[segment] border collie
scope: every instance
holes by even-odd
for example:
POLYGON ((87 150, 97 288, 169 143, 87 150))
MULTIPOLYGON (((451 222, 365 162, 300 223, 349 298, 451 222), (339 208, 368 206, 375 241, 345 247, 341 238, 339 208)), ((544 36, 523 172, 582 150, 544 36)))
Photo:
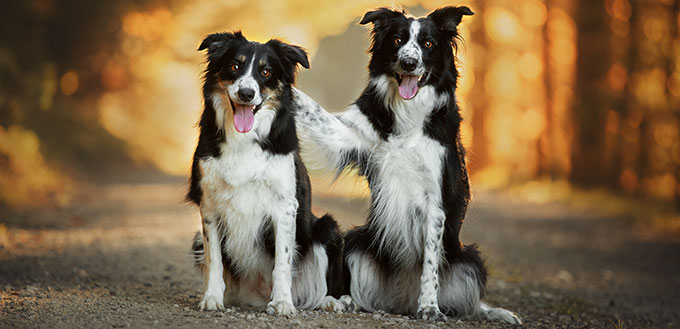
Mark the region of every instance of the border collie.
POLYGON ((349 167, 358 169, 359 173, 367 178, 371 192, 371 203, 367 223, 348 232, 345 238, 345 262, 351 297, 363 310, 411 314, 425 320, 446 320, 446 315, 500 320, 515 324, 521 323, 519 317, 507 310, 490 307, 480 301, 485 293, 487 272, 476 246, 460 244, 459 236, 470 194, 463 147, 459 133, 461 118, 455 96, 458 74, 456 69, 454 52, 457 27, 464 15, 474 15, 468 7, 443 7, 422 18, 407 17, 405 13, 385 8, 367 12, 359 24, 373 23, 369 83, 356 102, 343 112, 332 116, 302 92, 295 90, 298 108, 296 115, 302 140, 339 172, 349 167))
POLYGON ((268 314, 286 315, 296 313, 296 308, 311 309, 321 307, 339 312, 344 306, 328 294, 338 296, 342 291, 342 237, 333 218, 327 215, 319 219, 311 213, 311 189, 307 170, 299 155, 291 92, 298 64, 309 68, 307 54, 303 49, 274 39, 264 44, 248 41, 240 32, 211 34, 204 39, 198 50, 207 50, 207 66, 203 84, 204 109, 200 121, 200 136, 193 160, 188 199, 198 205, 202 220, 202 233, 197 233, 192 247, 195 260, 204 275, 205 293, 198 307, 202 310, 224 309, 225 287, 227 303, 265 306, 268 314))

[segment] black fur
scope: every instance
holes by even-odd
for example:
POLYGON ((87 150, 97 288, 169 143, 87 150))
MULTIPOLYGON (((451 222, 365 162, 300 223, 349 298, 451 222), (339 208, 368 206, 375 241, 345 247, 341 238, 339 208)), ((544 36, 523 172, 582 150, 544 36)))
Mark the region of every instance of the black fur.
MULTIPOLYGON (((458 74, 455 64, 455 40, 458 36, 457 27, 463 16, 474 14, 466 7, 446 7, 432 12, 428 17, 418 19, 420 24, 419 43, 430 41, 434 45, 428 49, 421 47, 423 51, 423 61, 426 71, 420 84, 433 86, 437 93, 448 95, 449 103, 433 111, 425 123, 423 133, 446 148, 446 153, 442 171, 442 203, 446 217, 444 222, 443 253, 446 260, 440 267, 441 272, 458 263, 469 263, 477 272, 480 289, 483 295, 486 282, 487 270, 475 245, 463 246, 458 238, 465 215, 470 196, 470 190, 465 160, 465 151, 461 142, 459 128, 462 120, 455 98, 458 74)), ((366 13, 360 24, 374 23, 373 40, 370 50, 369 75, 372 79, 384 75, 400 79, 394 68, 397 59, 398 45, 392 41, 396 38, 403 39, 404 45, 409 39, 409 29, 414 18, 407 18, 402 12, 384 8, 366 13)), ((371 207, 368 223, 350 230, 345 236, 345 256, 355 251, 360 251, 371 256, 380 266, 384 276, 401 269, 401 264, 388 253, 381 251, 375 242, 377 235, 374 223, 376 219, 371 207)), ((391 109, 385 107, 382 95, 369 84, 355 103, 384 141, 393 135, 394 115, 391 109)), ((349 150, 345 157, 348 161, 347 165, 357 167, 366 177, 371 188, 376 178, 366 163, 359 160, 367 158, 349 150)), ((349 271, 345 268, 345 280, 349 282, 349 271)), ((455 313, 455 310, 441 310, 447 313, 455 313)))
MULTIPOLYGON (((256 146, 273 155, 294 153, 296 176, 296 198, 299 204, 296 217, 296 251, 302 258, 311 250, 313 243, 320 243, 326 246, 326 251, 329 258, 329 268, 327 274, 329 293, 338 298, 344 289, 342 279, 342 237, 335 221, 329 214, 319 219, 311 213, 311 187, 307 170, 299 155, 291 87, 294 82, 298 63, 307 69, 309 65, 306 52, 302 48, 284 43, 278 40, 271 40, 265 44, 248 41, 240 32, 211 34, 204 39, 198 50, 207 50, 207 67, 205 72, 203 89, 204 109, 199 124, 200 131, 198 144, 193 157, 190 185, 186 198, 200 207, 203 194, 200 186, 201 174, 198 161, 205 158, 221 156, 220 145, 226 141, 224 131, 219 129, 211 97, 218 89, 219 82, 235 80, 243 72, 235 72, 228 68, 235 63, 241 65, 254 57, 258 60, 264 58, 271 73, 270 77, 257 76, 261 90, 268 89, 273 91, 272 98, 276 100, 275 115, 269 134, 256 142, 256 146), (242 56, 248 60, 241 61, 242 56)), ((270 256, 274 257, 274 231, 271 218, 266 218, 261 230, 261 246, 270 256)), ((194 240, 192 250, 197 266, 202 266, 203 244, 200 231, 194 240)), ((237 273, 231 266, 231 258, 222 249, 224 268, 238 281, 237 273)), ((267 202, 267 200, 253 200, 253 202, 267 202)), ((234 129, 232 126, 223 129, 234 129)))
POLYGON ((295 125, 294 114, 290 105, 292 103, 291 94, 291 86, 286 83, 279 92, 278 97, 281 107, 278 109, 269 134, 266 139, 259 141, 261 147, 273 154, 285 154, 298 151, 298 139, 295 125))
POLYGON ((386 140, 388 136, 392 133, 394 122, 394 115, 392 111, 386 108, 385 108, 382 95, 379 95, 375 88, 369 86, 362 94, 355 103, 363 114, 368 118, 374 128, 380 135, 383 140, 386 140))

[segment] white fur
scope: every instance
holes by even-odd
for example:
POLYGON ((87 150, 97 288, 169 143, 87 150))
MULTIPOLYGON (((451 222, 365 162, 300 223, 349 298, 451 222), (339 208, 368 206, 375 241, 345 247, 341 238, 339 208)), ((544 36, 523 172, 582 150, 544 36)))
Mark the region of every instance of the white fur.
POLYGON ((302 150, 307 157, 322 165, 328 164, 332 167, 337 168, 345 162, 342 156, 344 152, 354 148, 360 151, 370 150, 380 139, 368 120, 360 111, 356 105, 349 106, 344 112, 333 115, 326 112, 312 98, 293 87, 293 91, 299 108, 295 115, 301 119, 295 121, 298 126, 297 132, 301 136, 300 141, 303 145, 302 150), (322 130, 322 127, 328 128, 322 130))
POLYGON ((395 79, 381 76, 370 82, 384 95, 385 106, 392 109, 395 117, 394 132, 387 141, 383 141, 372 147, 371 160, 377 167, 377 175, 378 181, 372 192, 377 198, 376 207, 377 215, 381 220, 381 249, 390 251, 406 267, 413 266, 421 257, 425 240, 425 225, 413 225, 417 223, 427 224, 427 218, 444 216, 441 204, 441 172, 445 148, 438 142, 429 138, 423 134, 423 124, 433 110, 442 105, 444 96, 437 97, 433 88, 429 86, 421 88, 416 96, 407 102, 398 95, 395 79))
POLYGON ((304 102, 297 116, 303 140, 310 140, 319 147, 314 149, 314 153, 326 155, 331 165, 336 166, 342 163, 338 156, 347 150, 358 149, 367 153, 378 177, 372 192, 376 199, 374 206, 381 225, 380 244, 382 250, 392 253, 406 267, 415 265, 422 257, 425 238, 425 218, 429 215, 442 216, 441 199, 441 169, 445 148, 437 142, 424 135, 422 127, 427 117, 435 107, 440 105, 445 97, 435 97, 433 87, 423 87, 413 99, 406 101, 401 98, 396 91, 396 81, 383 75, 371 81, 378 91, 386 95, 384 100, 387 106, 391 107, 395 116, 394 134, 386 141, 381 139, 368 120, 354 104, 341 114, 330 115, 305 95, 297 90, 296 96, 304 102), (326 122, 320 124, 315 120, 310 120, 313 116, 324 117, 326 122), (390 87, 393 82, 395 88, 390 87))
MULTIPOLYGON (((403 268, 424 267, 420 281, 421 292, 418 298, 420 307, 437 306, 437 288, 438 276, 437 269, 441 256, 444 213, 441 202, 441 174, 445 147, 423 134, 423 125, 429 114, 442 102, 430 86, 423 87, 413 99, 406 101, 399 97, 391 84, 395 80, 382 76, 370 81, 384 97, 384 102, 393 112, 396 118, 393 132, 386 141, 379 139, 367 119, 355 106, 339 116, 330 116, 314 105, 312 115, 299 114, 306 134, 310 135, 314 142, 319 144, 333 164, 341 163, 333 153, 346 148, 359 146, 369 153, 370 167, 375 170, 372 188, 374 213, 377 218, 379 251, 391 254, 403 268), (306 120, 316 115, 316 120, 306 120), (326 119, 317 119, 324 115, 326 119), (313 121, 321 121, 321 125, 313 121)), ((357 303, 363 307, 372 308, 363 298, 357 298, 357 303)), ((366 294, 367 287, 356 288, 357 294, 366 294)))
MULTIPOLYGON (((450 101, 446 94, 438 94, 432 86, 428 85, 420 88, 415 97, 409 100, 405 100, 399 95, 397 81, 393 78, 386 75, 382 75, 372 79, 368 82, 377 90, 379 94, 384 96, 383 100, 385 107, 391 109, 395 117, 395 134, 406 135, 421 132, 424 122, 434 109, 439 108, 443 106, 450 101)), ((368 128, 373 129, 369 124, 368 128)))
POLYGON ((329 312, 339 313, 343 313, 346 309, 346 305, 345 305, 339 300, 331 296, 325 296, 322 300, 320 307, 320 309, 329 312))
MULTIPOLYGON (((225 242, 225 251, 230 257, 237 273, 242 277, 253 277, 270 272, 273 266, 273 280, 272 299, 277 302, 284 300, 292 304, 291 287, 291 270, 297 203, 295 196, 295 171, 293 155, 273 155, 266 153, 250 139, 253 131, 257 134, 258 128, 246 134, 237 133, 227 134, 226 142, 221 145, 222 155, 218 158, 207 158, 199 161, 202 177, 200 182, 203 195, 200 207, 204 219, 211 222, 206 228, 215 226, 215 231, 224 236, 225 242), (266 217, 271 217, 276 234, 274 263, 261 248, 255 248, 260 238, 261 227, 266 217), (268 200, 260 203, 256 200, 268 200), (283 252, 288 246, 288 253, 283 252)), ((215 270, 222 267, 221 260, 211 249, 218 248, 216 235, 206 246, 209 272, 208 282, 222 275, 215 270)), ((268 117, 260 118, 258 113, 256 126, 268 117)), ((272 282, 265 274, 264 282, 272 282)), ((230 126, 225 132, 235 131, 230 126)))
MULTIPOLYGON (((346 260, 352 274, 350 289, 353 300, 366 311, 375 312, 380 310, 400 314, 415 314, 421 310, 440 311, 435 305, 422 306, 415 300, 419 293, 419 271, 411 269, 405 269, 391 273, 387 278, 379 273, 377 266, 371 257, 356 252, 349 255, 346 260)), ((469 265, 459 264, 438 279, 440 287, 437 297, 443 311, 456 311, 460 317, 467 318, 479 317, 488 320, 497 320, 515 324, 522 324, 520 318, 514 313, 504 309, 491 307, 479 301, 480 289, 476 272, 469 265)), ((343 301, 344 309, 351 309, 348 305, 353 301, 343 301)))
MULTIPOLYGON (((313 146, 313 152, 327 160, 329 165, 336 168, 346 164, 341 155, 355 149, 365 156, 372 174, 372 202, 378 234, 377 241, 379 252, 390 253, 400 266, 386 277, 379 270, 371 257, 355 251, 345 258, 352 275, 350 289, 352 297, 361 308, 370 311, 380 310, 397 313, 418 314, 422 319, 442 320, 446 317, 439 310, 440 303, 446 309, 460 310, 467 315, 474 315, 481 311, 479 287, 473 270, 460 264, 440 278, 438 271, 442 261, 442 242, 445 214, 442 203, 441 180, 446 148, 423 133, 424 124, 432 111, 454 100, 439 94, 430 86, 422 87, 413 99, 405 100, 399 96, 396 79, 383 75, 368 82, 384 97, 384 105, 393 112, 395 120, 392 132, 386 140, 382 139, 363 113, 354 105, 343 112, 331 115, 300 90, 294 90, 299 106, 296 117, 301 138, 307 146, 313 146)), ((411 32, 417 35, 418 25, 413 23, 411 32)), ((479 313, 489 319, 488 313, 479 313)))
POLYGON ((294 304, 298 307, 304 309, 314 309, 319 307, 327 294, 326 277, 328 266, 328 259, 324 246, 316 244, 306 259, 293 275, 293 289, 297 294, 294 299, 294 304))
POLYGON ((474 315, 480 307, 480 302, 479 297, 481 293, 478 283, 480 278, 478 278, 475 270, 466 264, 454 265, 453 270, 445 272, 440 279, 441 287, 438 293, 438 297, 443 308, 448 307, 463 313, 460 315, 474 315))
POLYGON ((240 104, 253 105, 258 105, 262 103, 263 99, 261 96, 260 90, 258 82, 254 79, 253 74, 258 74, 258 71, 253 72, 256 68, 255 61, 256 57, 253 57, 248 67, 242 69, 247 70, 247 72, 242 75, 231 84, 227 88, 230 98, 240 104), (238 94, 238 91, 245 88, 251 89, 255 92, 253 100, 247 101, 241 100, 238 94))
MULTIPOLYGON (((383 280, 383 276, 379 274, 377 264, 368 256, 355 252, 347 256, 347 264, 353 275, 350 287, 352 296, 356 302, 366 310, 373 312, 378 310, 382 310, 397 313, 415 314, 420 306, 416 299, 419 295, 420 272, 413 269, 405 269, 391 273, 388 279, 383 280)), ((437 298, 443 309, 447 307, 462 312, 462 316, 475 316, 480 308, 480 292, 475 271, 467 265, 456 265, 438 280, 440 287, 437 298)))
POLYGON ((417 279, 419 274, 417 270, 412 269, 399 271, 398 273, 391 273, 388 279, 383 281, 384 276, 379 271, 378 266, 371 257, 356 252, 348 255, 346 258, 347 265, 352 275, 350 286, 350 292, 353 299, 362 309, 371 312, 375 312, 379 310, 395 313, 411 314, 415 314, 417 309, 416 298, 418 294, 418 288, 417 279))
POLYGON ((295 272, 292 267, 298 256, 295 252, 295 220, 297 212, 296 185, 294 154, 274 155, 264 151, 255 142, 268 134, 275 114, 275 110, 263 105, 256 115, 253 129, 247 133, 238 133, 233 127, 233 112, 225 92, 219 92, 211 97, 220 128, 225 132, 225 142, 220 145, 221 155, 215 158, 205 158, 198 161, 201 174, 200 186, 203 192, 200 207, 204 229, 204 254, 206 291, 200 305, 201 309, 211 310, 224 308, 225 278, 229 302, 239 304, 262 305, 268 302, 267 311, 272 314, 295 314, 294 302, 300 308, 314 308, 319 306, 327 291, 325 276, 328 268, 328 260, 323 246, 317 244, 295 272), (272 220, 275 232, 275 256, 273 260, 259 245, 262 227, 269 216, 272 220), (223 268, 220 247, 220 240, 224 240, 224 250, 230 257, 233 267, 239 278, 237 283, 223 268))
POLYGON ((495 308, 491 307, 484 303, 480 303, 479 315, 483 318, 488 320, 497 321, 502 321, 513 324, 522 324, 521 319, 513 312, 506 310, 502 308, 495 308))
POLYGON ((417 61, 417 65, 415 70, 408 74, 418 75, 422 75, 425 71, 424 65, 422 57, 422 50, 420 45, 418 42, 418 37, 420 29, 420 23, 417 19, 413 19, 410 26, 409 31, 409 38, 406 44, 405 44, 399 49, 397 54, 399 59, 413 59, 417 61))
POLYGON ((225 126, 227 122, 233 122, 233 109, 230 102, 228 100, 227 96, 221 93, 216 93, 211 96, 210 100, 212 103, 215 113, 215 120, 218 130, 224 131, 225 126), (224 117, 228 115, 228 118, 224 117))
MULTIPOLYGON (((224 308, 224 295, 225 285, 223 278, 222 256, 220 250, 218 234, 215 223, 206 223, 204 220, 204 245, 207 277, 204 278, 205 286, 205 292, 202 300, 199 305, 200 310, 215 310, 224 308)), ((201 216, 206 219, 203 209, 201 209, 201 216)))

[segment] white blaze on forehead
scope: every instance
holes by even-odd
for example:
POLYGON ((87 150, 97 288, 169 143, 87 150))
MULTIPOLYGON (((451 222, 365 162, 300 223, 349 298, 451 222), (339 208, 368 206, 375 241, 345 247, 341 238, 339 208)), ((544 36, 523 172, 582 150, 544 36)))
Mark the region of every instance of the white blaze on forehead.
POLYGON ((227 87, 229 95, 232 101, 240 102, 238 95, 238 91, 242 89, 251 89, 255 91, 254 98, 250 101, 244 103, 251 105, 259 105, 262 101, 262 99, 258 82, 254 79, 254 74, 257 74, 255 67, 255 53, 248 66, 243 69, 247 71, 230 85, 227 87))
POLYGON ((420 29, 420 22, 414 18, 411 22, 409 33, 409 37, 407 43, 399 49, 398 54, 398 58, 409 58, 417 60, 420 67, 422 60, 422 50, 418 43, 418 37, 420 29))

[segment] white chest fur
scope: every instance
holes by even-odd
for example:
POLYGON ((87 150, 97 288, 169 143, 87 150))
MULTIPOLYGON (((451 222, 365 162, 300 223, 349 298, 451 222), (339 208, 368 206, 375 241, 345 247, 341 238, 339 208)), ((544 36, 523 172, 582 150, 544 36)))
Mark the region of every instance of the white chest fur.
POLYGON ((220 157, 200 160, 201 178, 200 183, 203 193, 200 207, 203 217, 216 222, 220 232, 225 235, 224 249, 236 270, 244 274, 270 272, 274 261, 266 256, 261 247, 256 247, 261 241, 261 230, 265 219, 281 209, 281 205, 295 198, 295 171, 293 154, 283 155, 273 155, 262 150, 259 146, 249 139, 230 139, 221 146, 222 153, 220 157))
POLYGON ((378 143, 371 154, 371 167, 375 168, 373 190, 375 213, 379 218, 376 222, 379 227, 381 245, 389 246, 388 250, 403 264, 409 265, 421 258, 423 249, 425 222, 426 217, 441 208, 441 177, 443 156, 446 149, 439 143, 418 132, 410 135, 392 135, 388 140, 378 143))

